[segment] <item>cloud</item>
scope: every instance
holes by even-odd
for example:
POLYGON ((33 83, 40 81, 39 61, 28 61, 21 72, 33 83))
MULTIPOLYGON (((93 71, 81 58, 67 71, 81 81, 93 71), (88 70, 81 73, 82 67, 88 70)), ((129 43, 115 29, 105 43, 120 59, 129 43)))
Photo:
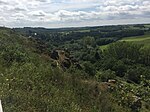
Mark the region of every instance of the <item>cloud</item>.
POLYGON ((7 3, 7 2, 0 0, 0 5, 6 5, 7 3))
POLYGON ((95 25, 97 21, 97 25, 101 22, 106 21, 110 22, 111 21, 115 21, 112 24, 118 21, 128 20, 129 24, 131 19, 132 21, 134 18, 137 22, 142 20, 146 22, 149 20, 150 23, 150 1, 148 0, 0 0, 0 10, 1 14, 0 21, 0 25, 5 25, 13 27, 18 26, 34 25, 39 26, 47 26, 52 27, 49 25, 53 24, 53 27, 55 23, 57 27, 58 27, 63 25, 68 26, 76 24, 81 24, 82 27, 82 22, 85 26, 89 23, 95 25))
POLYGON ((3 17, 0 17, 0 21, 3 22, 7 20, 3 17))
POLYGON ((38 11, 33 11, 29 13, 28 14, 32 16, 42 17, 47 15, 44 11, 40 10, 38 11))

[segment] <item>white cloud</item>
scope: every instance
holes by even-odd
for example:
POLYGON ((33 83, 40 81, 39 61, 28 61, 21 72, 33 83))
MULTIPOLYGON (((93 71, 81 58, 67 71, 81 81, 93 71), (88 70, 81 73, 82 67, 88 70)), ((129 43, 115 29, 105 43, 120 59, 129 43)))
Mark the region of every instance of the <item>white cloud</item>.
POLYGON ((1 15, 0 20, 0 25, 14 26, 26 26, 30 25, 43 26, 51 27, 50 25, 55 23, 57 27, 62 26, 63 23, 65 26, 69 26, 73 24, 79 24, 83 23, 86 25, 93 22, 93 26, 97 20, 97 24, 101 23, 98 21, 120 21, 125 19, 127 20, 136 19, 136 21, 141 19, 147 21, 148 18, 150 18, 150 5, 150 1, 148 0, 0 0, 0 11, 1 15))
POLYGON ((38 11, 33 11, 28 13, 30 16, 43 17, 47 15, 44 11, 40 10, 38 11))

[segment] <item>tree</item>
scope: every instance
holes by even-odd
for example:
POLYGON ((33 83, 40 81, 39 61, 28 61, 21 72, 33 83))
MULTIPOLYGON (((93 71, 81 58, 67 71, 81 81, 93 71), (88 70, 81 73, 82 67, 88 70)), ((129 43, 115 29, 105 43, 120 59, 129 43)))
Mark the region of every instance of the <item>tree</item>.
POLYGON ((126 65, 122 62, 124 61, 119 60, 119 61, 115 63, 112 69, 113 70, 117 73, 115 74, 121 77, 123 77, 125 75, 126 69, 126 65))
POLYGON ((133 69, 135 68, 132 68, 128 70, 127 73, 127 79, 130 83, 132 81, 139 84, 141 80, 140 77, 141 74, 140 73, 137 68, 133 69))
POLYGON ((88 36, 83 38, 83 42, 86 47, 90 46, 94 46, 95 44, 95 38, 93 37, 88 36))
POLYGON ((96 70, 94 66, 89 62, 86 62, 82 65, 84 65, 84 69, 86 73, 87 73, 91 76, 94 76, 96 74, 96 70))

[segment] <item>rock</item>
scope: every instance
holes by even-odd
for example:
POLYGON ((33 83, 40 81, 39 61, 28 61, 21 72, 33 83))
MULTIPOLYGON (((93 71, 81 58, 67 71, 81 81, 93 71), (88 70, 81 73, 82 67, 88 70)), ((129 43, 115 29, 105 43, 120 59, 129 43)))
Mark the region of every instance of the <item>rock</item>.
POLYGON ((109 82, 107 83, 116 84, 116 80, 111 79, 107 81, 109 82))
POLYGON ((70 60, 66 58, 66 60, 65 58, 62 62, 63 67, 68 68, 71 66, 71 61, 70 60))
POLYGON ((108 81, 108 88, 112 90, 116 87, 116 80, 111 79, 109 80, 108 81))
POLYGON ((59 65, 57 61, 55 59, 51 64, 52 67, 58 67, 59 65))
POLYGON ((140 97, 134 96, 133 95, 134 101, 132 103, 131 108, 133 111, 138 112, 142 106, 142 102, 140 97))
MULTIPOLYGON (((57 64, 58 64, 58 61, 60 65, 64 68, 69 68, 71 65, 72 64, 70 58, 68 58, 65 51, 63 50, 53 50, 51 54, 50 55, 51 58, 55 60, 57 60, 57 64)), ((56 66, 56 64, 53 65, 56 66)), ((57 66, 58 66, 59 65, 57 65, 57 66)))
POLYGON ((100 90, 103 91, 107 91, 109 88, 109 83, 107 82, 104 82, 100 83, 100 90))
POLYGON ((55 50, 53 51, 52 52, 50 55, 51 58, 55 60, 58 60, 59 59, 59 55, 57 51, 55 50))

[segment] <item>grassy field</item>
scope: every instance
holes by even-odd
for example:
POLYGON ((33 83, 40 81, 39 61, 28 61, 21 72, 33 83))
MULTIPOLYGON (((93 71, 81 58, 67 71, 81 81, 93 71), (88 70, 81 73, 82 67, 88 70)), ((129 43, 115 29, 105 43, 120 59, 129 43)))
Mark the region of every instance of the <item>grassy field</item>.
MULTIPOLYGON (((133 42, 139 44, 144 44, 146 46, 150 46, 150 35, 145 35, 141 36, 136 36, 130 37, 126 37, 118 41, 120 41, 133 42)), ((104 45, 99 47, 101 50, 105 50, 110 44, 106 44, 108 45, 104 45)))
POLYGON ((150 35, 146 35, 142 36, 138 36, 130 37, 126 37, 120 40, 121 41, 131 41, 132 42, 137 41, 141 41, 150 40, 150 35))
POLYGON ((145 36, 140 36, 130 37, 124 38, 121 40, 120 41, 133 42, 139 44, 144 44, 146 46, 150 46, 150 35, 143 35, 145 36))
POLYGON ((148 27, 150 28, 150 24, 148 24, 143 26, 148 27))

